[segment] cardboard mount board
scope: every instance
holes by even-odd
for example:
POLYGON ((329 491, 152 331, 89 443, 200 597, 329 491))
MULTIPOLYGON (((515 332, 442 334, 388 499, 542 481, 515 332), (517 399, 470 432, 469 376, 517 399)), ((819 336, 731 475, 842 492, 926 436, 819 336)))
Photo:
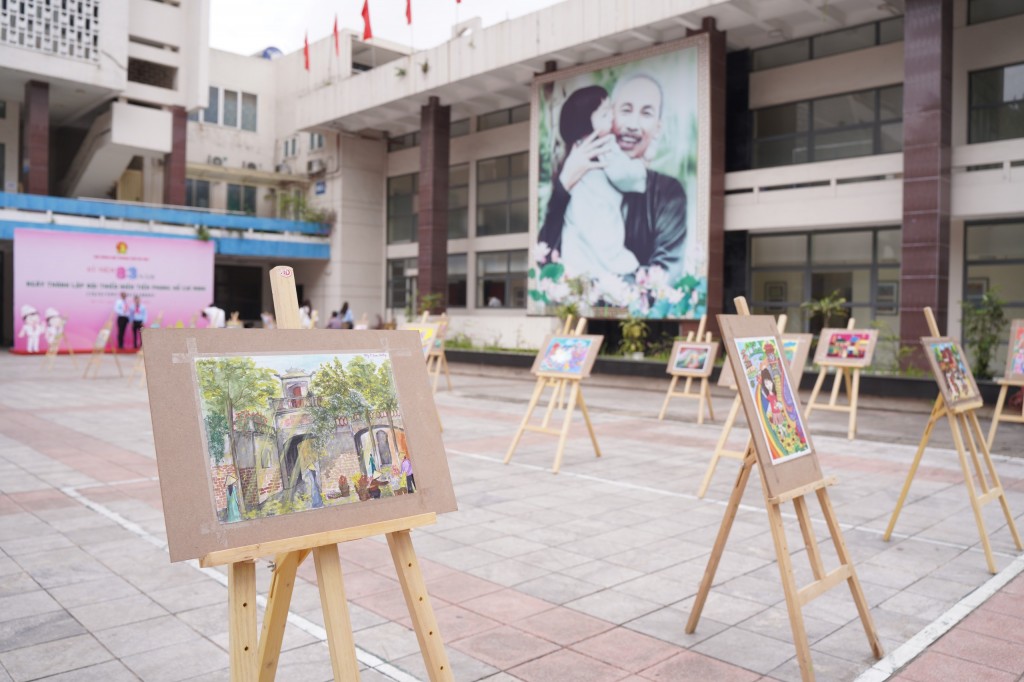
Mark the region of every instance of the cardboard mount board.
POLYGON ((1004 410, 1009 389, 1013 387, 1024 388, 1024 319, 1012 320, 1008 346, 1006 366, 1003 377, 996 380, 1000 385, 1000 390, 997 400, 987 440, 987 447, 991 450, 1000 422, 1005 421, 1016 423, 1024 423, 1024 404, 1019 414, 1011 414, 1004 410))

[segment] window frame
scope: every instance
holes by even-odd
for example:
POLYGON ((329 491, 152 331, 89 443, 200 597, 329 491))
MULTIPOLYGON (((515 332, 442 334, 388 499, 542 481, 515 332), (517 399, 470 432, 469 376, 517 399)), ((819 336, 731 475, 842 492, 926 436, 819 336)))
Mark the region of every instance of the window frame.
POLYGON ((415 172, 388 177, 385 184, 386 189, 385 216, 386 241, 387 245, 418 243, 418 191, 419 173, 415 172), (411 237, 407 240, 393 240, 392 219, 411 219, 411 237), (392 213, 391 202, 393 196, 411 196, 410 205, 412 211, 408 214, 400 214, 396 215, 392 213), (393 182, 411 177, 412 190, 411 194, 392 194, 391 187, 393 182))
POLYGON ((477 159, 475 168, 476 174, 474 186, 476 218, 474 225, 474 233, 476 237, 527 233, 529 229, 529 221, 528 216, 522 229, 512 230, 511 205, 526 202, 527 213, 529 209, 529 188, 525 198, 512 198, 512 183, 516 180, 525 180, 529 183, 529 151, 524 151, 500 156, 477 159), (481 224, 487 224, 480 220, 481 210, 500 206, 505 206, 504 230, 481 232, 481 224), (504 179, 481 181, 480 164, 503 159, 508 165, 508 173, 504 179), (481 185, 497 185, 502 183, 506 185, 506 197, 503 201, 493 202, 481 202, 481 185), (525 175, 512 175, 513 157, 524 157, 526 161, 525 175))
POLYGON ((1024 96, 1017 100, 1003 101, 997 104, 988 104, 978 105, 974 104, 975 84, 974 79, 976 75, 1005 70, 1011 67, 1024 67, 1024 61, 1022 61, 977 70, 968 72, 967 121, 967 144, 980 144, 1015 139, 1020 139, 1024 136, 1012 137, 998 137, 982 140, 975 140, 973 118, 976 111, 994 111, 1014 106, 1024 109, 1024 96))
POLYGON ((513 254, 525 254, 528 269, 529 249, 512 249, 510 250, 476 251, 474 255, 476 259, 475 280, 476 292, 475 309, 521 310, 526 308, 527 271, 515 272, 511 271, 511 262, 513 254), (494 274, 485 275, 480 264, 480 259, 484 257, 492 257, 503 253, 506 257, 506 268, 504 274, 503 284, 506 297, 501 306, 490 306, 484 290, 485 279, 493 281, 497 279, 494 274), (510 305, 511 294, 513 290, 513 282, 521 278, 524 295, 522 305, 510 305))

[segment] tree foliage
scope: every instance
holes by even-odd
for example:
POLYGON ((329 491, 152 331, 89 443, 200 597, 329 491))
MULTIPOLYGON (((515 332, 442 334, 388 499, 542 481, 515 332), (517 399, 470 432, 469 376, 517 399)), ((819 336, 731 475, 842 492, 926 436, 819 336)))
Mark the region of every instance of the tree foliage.
POLYGON ((1004 308, 1005 302, 994 289, 990 289, 976 302, 962 301, 963 315, 963 332, 965 341, 973 361, 972 371, 976 378, 991 379, 992 375, 989 366, 1002 337, 1003 330, 1008 322, 1004 308))
POLYGON ((202 399, 208 409, 208 413, 216 412, 224 415, 229 426, 233 424, 235 412, 247 410, 267 410, 268 400, 280 396, 280 385, 271 369, 257 367, 253 358, 243 357, 212 360, 198 360, 197 365, 197 372, 202 399))

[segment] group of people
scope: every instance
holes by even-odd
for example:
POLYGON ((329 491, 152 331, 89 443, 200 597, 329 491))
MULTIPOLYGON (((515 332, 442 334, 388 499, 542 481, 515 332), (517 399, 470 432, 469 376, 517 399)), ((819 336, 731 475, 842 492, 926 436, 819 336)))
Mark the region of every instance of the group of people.
POLYGON ((135 295, 131 303, 126 292, 121 292, 120 296, 113 307, 117 319, 118 333, 118 350, 124 351, 125 347, 125 335, 130 325, 132 332, 132 346, 135 350, 142 348, 142 339, 141 330, 148 320, 148 309, 139 296, 135 295))
POLYGON ((354 317, 350 309, 347 300, 340 310, 332 312, 331 317, 326 326, 329 329, 353 329, 355 324, 354 317))
MULTIPOLYGON (((212 303, 201 311, 202 317, 207 320, 209 328, 222 328, 234 326, 242 326, 238 318, 238 313, 232 313, 231 319, 227 318, 224 310, 212 303)), ((355 325, 355 320, 346 300, 339 311, 333 311, 330 319, 326 325, 326 329, 353 329, 355 325)), ((307 329, 316 327, 317 315, 309 300, 304 300, 299 310, 301 328, 307 329)), ((261 317, 263 328, 276 328, 276 321, 270 312, 262 312, 261 317)))

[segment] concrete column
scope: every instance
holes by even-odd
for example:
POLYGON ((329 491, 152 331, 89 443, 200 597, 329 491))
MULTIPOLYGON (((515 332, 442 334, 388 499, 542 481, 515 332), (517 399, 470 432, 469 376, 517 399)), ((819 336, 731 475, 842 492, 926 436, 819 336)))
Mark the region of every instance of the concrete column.
POLYGON ((49 83, 36 81, 28 81, 25 86, 24 107, 21 120, 21 147, 20 182, 24 193, 49 195, 50 175, 50 139, 49 83))
POLYGON ((441 304, 430 311, 437 314, 446 308, 447 282, 447 248, 449 169, 450 106, 441 106, 437 97, 430 97, 429 103, 421 108, 420 151, 418 226, 418 273, 417 286, 420 297, 427 294, 440 294, 442 298, 441 304))
POLYGON ((170 205, 185 205, 186 201, 185 181, 186 175, 187 113, 183 107, 172 107, 170 111, 172 115, 172 151, 165 155, 163 173, 164 180, 163 197, 163 203, 170 205))
POLYGON ((948 297, 950 250, 950 169, 951 145, 953 0, 907 0, 904 21, 904 56, 903 143, 904 161, 900 333, 902 343, 919 350, 909 362, 921 368, 927 367, 919 341, 920 337, 930 335, 922 310, 928 306, 933 309, 941 332, 946 333, 948 321, 948 297))

